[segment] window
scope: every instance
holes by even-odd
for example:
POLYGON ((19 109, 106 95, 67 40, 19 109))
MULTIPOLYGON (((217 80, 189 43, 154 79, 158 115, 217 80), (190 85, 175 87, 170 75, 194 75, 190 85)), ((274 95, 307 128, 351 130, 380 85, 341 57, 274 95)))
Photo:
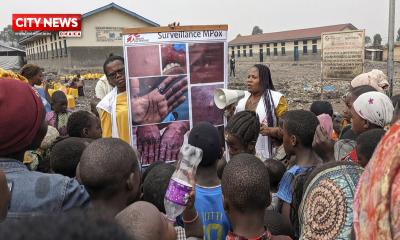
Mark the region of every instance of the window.
POLYGON ((312 53, 315 54, 317 53, 317 45, 312 45, 312 53))
POLYGON ((303 41, 303 45, 307 45, 307 42, 309 41, 305 40, 303 41))
POLYGON ((46 44, 46 59, 48 59, 48 46, 46 44))
POLYGON ((67 56, 67 51, 68 53, 67 46, 67 42, 65 38, 64 40, 64 55, 67 56))
POLYGON ((268 48, 269 46, 270 48, 270 44, 269 43, 266 44, 268 48))
POLYGON ((312 44, 317 44, 317 39, 313 39, 315 40, 312 40, 312 44))
POLYGON ((53 41, 53 34, 51 34, 50 37, 50 41, 53 41))
POLYGON ((46 47, 42 46, 43 58, 44 60, 46 57, 46 55, 45 48, 46 47))
POLYGON ((263 48, 263 44, 260 44, 259 47, 261 50, 263 48))
POLYGON ((61 41, 59 41, 60 55, 61 58, 63 56, 62 45, 61 41))
POLYGON ((298 45, 298 41, 294 41, 294 45, 298 45))
POLYGON ((285 47, 283 47, 285 46, 281 47, 281 54, 282 56, 286 55, 285 51, 285 47))
POLYGON ((268 46, 267 50, 267 54, 266 52, 267 56, 270 56, 270 48, 268 46))
POLYGON ((307 45, 303 45, 303 55, 307 55, 308 53, 307 45))
POLYGON ((51 43, 51 54, 52 56, 50 57, 54 58, 54 54, 53 43, 51 43))
POLYGON ((240 50, 237 50, 237 57, 240 57, 240 50))
POLYGON ((235 53, 233 49, 231 52, 231 55, 233 58, 235 53))
POLYGON ((47 43, 47 37, 44 38, 46 45, 47 43))
POLYGON ((248 56, 246 54, 246 49, 243 49, 243 57, 244 57, 248 56))
POLYGON ((277 43, 272 44, 275 46, 273 47, 277 47, 277 43))
POLYGON ((281 42, 281 46, 284 47, 285 46, 285 42, 281 42))
POLYGON ((274 47, 274 56, 278 56, 278 51, 276 47, 274 47))
POLYGON ((58 57, 58 49, 56 41, 54 44, 55 45, 55 49, 56 57, 58 57))
POLYGON ((252 45, 249 45, 249 56, 252 57, 253 55, 252 49, 252 45))

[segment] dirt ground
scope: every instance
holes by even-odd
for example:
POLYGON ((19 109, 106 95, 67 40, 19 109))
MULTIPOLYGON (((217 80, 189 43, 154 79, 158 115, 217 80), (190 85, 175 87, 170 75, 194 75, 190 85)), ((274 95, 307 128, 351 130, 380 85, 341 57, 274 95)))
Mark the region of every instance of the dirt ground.
MULTIPOLYGON (((308 109, 310 105, 313 101, 321 99, 321 89, 320 72, 321 67, 319 62, 301 62, 296 64, 285 62, 275 62, 273 63, 267 63, 271 70, 272 78, 276 89, 284 94, 287 98, 290 109, 308 109)), ((344 107, 343 103, 340 99, 346 92, 349 86, 349 81, 327 81, 322 84, 325 86, 333 86, 334 90, 329 92, 323 91, 322 99, 331 102, 336 112, 341 112, 344 107)), ((239 62, 236 66, 236 77, 229 77, 229 88, 238 89, 245 89, 244 82, 246 78, 248 69, 256 63, 249 62, 243 63, 239 62)), ((85 83, 85 97, 79 97, 76 101, 76 109, 90 110, 90 101, 95 95, 94 91, 97 80, 87 80, 85 83)), ((365 62, 365 71, 369 71, 373 69, 379 69, 386 73, 386 62, 365 62)), ((395 69, 394 94, 400 94, 400 63, 395 63, 395 69)))

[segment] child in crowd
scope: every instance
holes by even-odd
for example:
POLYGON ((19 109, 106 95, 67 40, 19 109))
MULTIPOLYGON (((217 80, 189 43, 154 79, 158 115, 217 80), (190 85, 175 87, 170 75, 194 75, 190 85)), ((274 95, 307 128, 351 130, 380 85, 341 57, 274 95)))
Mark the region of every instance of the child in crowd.
POLYGON ((90 103, 90 108, 92 113, 99 118, 99 113, 96 107, 97 105, 100 101, 100 99, 96 98, 95 98, 91 100, 90 103))
POLYGON ((116 216, 116 220, 120 225, 132 239, 139 240, 161 239, 168 240, 176 240, 177 236, 176 232, 172 224, 167 220, 166 216, 160 213, 155 206, 147 202, 140 201, 130 205, 122 211, 116 216))
POLYGON ((242 111, 237 113, 229 119, 225 129, 225 140, 227 144, 230 156, 231 158, 235 155, 240 153, 244 153, 255 154, 255 147, 257 140, 259 136, 260 128, 260 124, 259 119, 256 113, 252 111, 242 111))
POLYGON ((107 138, 105 139, 98 139, 91 143, 83 152, 77 171, 77 177, 85 187, 90 196, 92 209, 100 210, 105 218, 114 218, 116 214, 138 199, 140 194, 140 173, 138 159, 136 154, 130 145, 119 139, 113 138, 107 138))
MULTIPOLYGON (((147 175, 143 178, 142 191, 142 200, 151 203, 158 208, 159 211, 165 214, 164 198, 169 184, 170 179, 175 170, 175 169, 172 165, 161 162, 155 162, 146 169, 147 175)), ((175 227, 178 236, 177 240, 186 239, 186 238, 195 239, 203 239, 203 229, 202 224, 194 208, 193 201, 190 201, 181 216, 177 218, 177 223, 175 227), (190 221, 184 224, 184 228, 178 225, 178 219, 180 222, 184 222, 188 219, 195 219, 194 221, 190 221)), ((193 199, 192 194, 190 199, 193 199)))
POLYGON ((74 137, 70 137, 61 140, 54 145, 51 151, 50 158, 50 166, 53 172, 56 173, 73 178, 76 176, 76 169, 80 161, 81 156, 86 147, 91 143, 92 139, 78 138, 74 137))
POLYGON ((217 128, 206 122, 201 122, 194 126, 189 135, 188 142, 191 145, 202 149, 203 153, 202 159, 196 172, 195 206, 195 208, 202 222, 204 231, 204 239, 223 240, 226 236, 230 227, 227 217, 223 208, 221 184, 217 174, 217 165, 218 161, 222 156, 222 147, 219 138, 219 134, 217 128))
POLYGON ((331 103, 330 103, 326 101, 315 101, 311 104, 310 108, 310 111, 314 113, 317 117, 318 116, 322 114, 328 114, 331 118, 333 115, 333 109, 331 103))
POLYGON ((366 167, 374 152, 382 137, 385 135, 386 131, 382 129, 371 129, 359 135, 357 139, 356 153, 357 155, 358 164, 365 168, 366 167))
POLYGON ((264 163, 268 171, 269 177, 270 188, 271 198, 271 203, 268 207, 267 209, 269 210, 273 210, 277 212, 279 212, 279 199, 276 194, 278 190, 279 183, 281 180, 286 170, 284 164, 280 161, 273 159, 267 159, 264 163))
POLYGON ((231 159, 224 170, 221 182, 224 200, 224 207, 227 214, 232 225, 232 230, 226 237, 227 240, 246 239, 268 240, 273 239, 291 239, 288 237, 281 236, 279 237, 273 236, 264 224, 265 209, 271 202, 268 171, 261 161, 253 155, 243 153, 235 156, 231 159))
POLYGON ((67 132, 70 137, 87 138, 96 139, 101 138, 102 134, 100 121, 99 118, 90 112, 81 110, 76 112, 72 113, 68 120, 67 127, 67 132))
POLYGON ((320 163, 319 159, 312 149, 312 144, 315 132, 319 122, 316 116, 311 112, 303 110, 293 110, 284 114, 283 119, 283 143, 285 151, 287 154, 295 157, 295 165, 286 171, 279 184, 277 195, 281 202, 282 203, 281 212, 289 223, 290 222, 292 195, 293 195, 292 184, 295 177, 299 174, 310 170, 320 163))
POLYGON ((46 114, 46 120, 47 124, 56 128, 60 134, 60 136, 66 136, 67 134, 67 125, 68 119, 71 114, 71 111, 67 109, 67 98, 64 92, 60 91, 57 91, 53 93, 51 101, 52 109, 53 110, 47 113, 46 114))
POLYGON ((43 166, 48 165, 48 161, 46 164, 45 162, 49 160, 48 159, 50 155, 50 150, 56 140, 59 136, 59 134, 58 130, 51 126, 48 126, 48 129, 45 137, 41 143, 39 148, 35 150, 30 150, 25 152, 23 163, 31 170, 36 170, 46 172, 44 168, 42 168, 43 166))

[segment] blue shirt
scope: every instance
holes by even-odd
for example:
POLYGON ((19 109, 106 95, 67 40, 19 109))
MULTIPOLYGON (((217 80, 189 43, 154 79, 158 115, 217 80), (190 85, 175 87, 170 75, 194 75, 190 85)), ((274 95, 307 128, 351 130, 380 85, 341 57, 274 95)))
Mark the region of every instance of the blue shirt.
POLYGON ((36 88, 34 89, 36 89, 40 96, 45 109, 46 113, 51 111, 51 106, 47 100, 46 97, 46 95, 43 88, 34 87, 36 88))
POLYGON ((225 240, 228 233, 230 229, 230 224, 226 215, 223 207, 222 194, 222 190, 220 184, 219 186, 207 188, 196 185, 195 194, 195 208, 203 225, 204 235, 204 240, 225 240))
POLYGON ((278 191, 276 194, 278 198, 285 202, 291 205, 293 192, 292 186, 292 183, 295 176, 299 174, 307 171, 310 167, 301 167, 297 165, 293 165, 290 169, 286 171, 281 180, 278 187, 278 191))

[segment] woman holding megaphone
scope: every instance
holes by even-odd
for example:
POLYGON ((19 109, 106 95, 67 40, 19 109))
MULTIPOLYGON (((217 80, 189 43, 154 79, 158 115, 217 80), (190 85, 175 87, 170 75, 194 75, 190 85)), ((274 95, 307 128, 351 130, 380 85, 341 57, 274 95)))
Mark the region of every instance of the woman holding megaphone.
POLYGON ((238 105, 232 104, 224 109, 228 116, 228 117, 233 115, 234 113, 246 110, 255 111, 259 117, 260 121, 260 134, 257 140, 255 148, 256 150, 256 154, 260 159, 265 160, 272 156, 272 138, 282 139, 281 130, 277 127, 278 123, 278 120, 288 109, 286 100, 282 93, 276 91, 272 82, 270 69, 266 66, 261 64, 257 64, 249 69, 246 81, 247 91, 245 91, 245 96, 236 104, 238 105))

